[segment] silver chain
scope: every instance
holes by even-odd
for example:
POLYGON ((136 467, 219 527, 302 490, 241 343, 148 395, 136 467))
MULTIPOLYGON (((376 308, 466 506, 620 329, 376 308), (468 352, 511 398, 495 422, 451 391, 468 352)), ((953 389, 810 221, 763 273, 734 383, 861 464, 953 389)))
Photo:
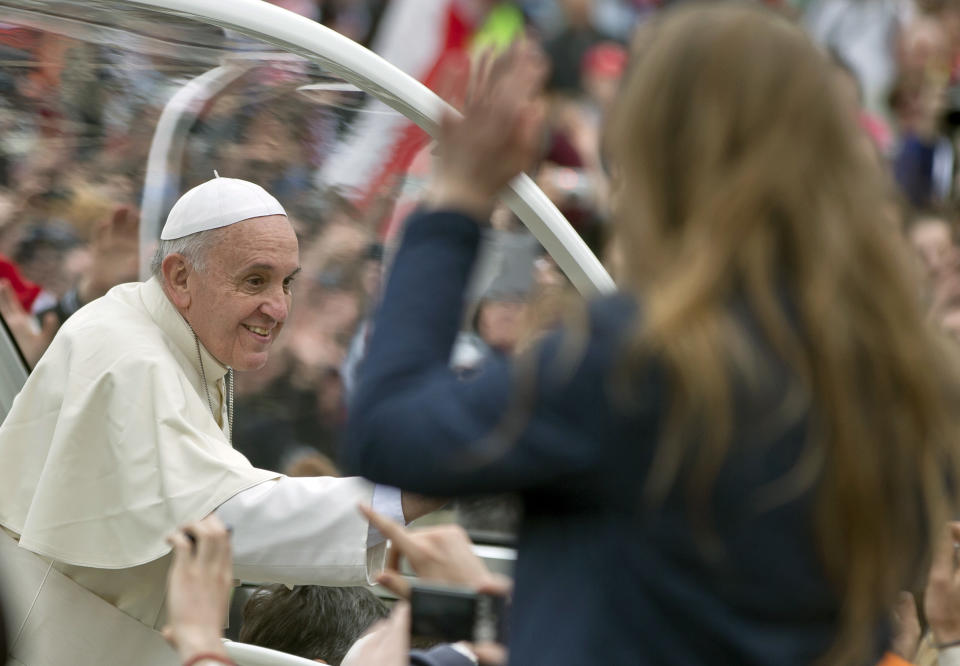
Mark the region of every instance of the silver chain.
MULTIPOLYGON (((234 383, 233 368, 228 368, 226 380, 227 405, 229 433, 229 440, 232 445, 233 428, 234 400, 234 383)), ((210 395, 200 348, 199 338, 195 332, 191 329, 194 337, 203 390, 210 410, 215 419, 217 418, 217 413, 214 409, 210 395)))
POLYGON ((232 438, 234 430, 234 370, 229 367, 226 378, 227 382, 227 406, 229 430, 229 440, 232 445, 232 438))

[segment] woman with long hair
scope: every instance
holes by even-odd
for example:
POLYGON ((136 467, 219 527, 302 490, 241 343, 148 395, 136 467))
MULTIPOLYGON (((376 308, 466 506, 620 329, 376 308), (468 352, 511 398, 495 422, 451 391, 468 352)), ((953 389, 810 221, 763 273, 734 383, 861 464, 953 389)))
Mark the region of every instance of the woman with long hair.
POLYGON ((871 664, 888 642, 887 614, 901 589, 919 582, 929 544, 956 505, 949 491, 958 471, 956 366, 950 352, 924 323, 900 239, 886 219, 885 180, 843 99, 827 59, 794 24, 755 6, 723 4, 672 9, 645 26, 606 131, 605 147, 614 176, 618 249, 623 261, 622 292, 593 302, 579 325, 573 323, 512 364, 492 365, 463 382, 445 367, 461 316, 463 291, 493 196, 535 155, 540 114, 535 95, 542 71, 533 56, 517 50, 482 75, 462 123, 447 119, 440 132, 440 166, 423 209, 411 219, 394 265, 353 403, 345 459, 353 473, 434 496, 518 490, 524 499, 510 645, 513 664, 871 664))

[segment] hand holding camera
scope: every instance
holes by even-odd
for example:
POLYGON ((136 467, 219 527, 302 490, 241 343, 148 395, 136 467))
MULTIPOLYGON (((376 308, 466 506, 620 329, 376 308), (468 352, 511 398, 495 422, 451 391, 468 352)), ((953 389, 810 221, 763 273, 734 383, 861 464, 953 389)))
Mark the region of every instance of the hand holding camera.
POLYGON ((185 526, 170 536, 167 540, 173 550, 173 562, 169 575, 167 600, 168 624, 163 631, 163 635, 186 663, 208 654, 225 659, 226 653, 221 641, 221 630, 225 625, 233 581, 230 532, 215 514, 185 526))
POLYGON ((456 525, 442 525, 414 530, 410 530, 362 505, 359 509, 392 545, 388 556, 386 568, 377 581, 399 597, 410 599, 410 584, 399 572, 401 558, 405 558, 420 580, 424 582, 451 585, 478 591, 507 594, 512 586, 508 578, 490 572, 479 557, 474 554, 471 542, 464 529, 456 525))
POLYGON ((469 641, 482 663, 496 664, 505 662, 506 653, 502 644, 505 640, 506 614, 512 582, 509 578, 489 571, 472 549, 472 543, 463 528, 455 525, 445 525, 413 530, 409 530, 365 506, 359 509, 381 533, 391 541, 386 570, 377 578, 379 583, 402 598, 411 601, 410 633, 417 636, 450 642, 469 641), (412 586, 399 571, 402 556, 418 576, 418 581, 412 586))

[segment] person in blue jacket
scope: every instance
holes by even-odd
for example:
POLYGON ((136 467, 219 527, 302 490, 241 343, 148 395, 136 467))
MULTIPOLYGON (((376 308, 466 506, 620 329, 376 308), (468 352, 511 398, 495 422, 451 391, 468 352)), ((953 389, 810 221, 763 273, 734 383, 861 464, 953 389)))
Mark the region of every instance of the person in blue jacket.
POLYGON ((342 456, 349 472, 433 496, 519 491, 524 501, 509 642, 510 664, 579 664, 875 664, 888 640, 887 615, 901 589, 918 581, 927 549, 946 516, 957 509, 947 481, 957 472, 956 356, 923 321, 902 241, 886 218, 888 196, 880 166, 842 100, 828 62, 800 29, 774 13, 743 2, 669 9, 642 29, 615 108, 605 127, 615 206, 617 248, 623 264, 619 293, 592 301, 579 325, 570 324, 515 360, 493 361, 465 380, 447 367, 462 319, 464 291, 494 197, 537 156, 543 112, 537 97, 544 65, 529 48, 518 48, 482 71, 461 122, 448 117, 440 126, 438 168, 422 207, 407 223, 359 375, 342 456))

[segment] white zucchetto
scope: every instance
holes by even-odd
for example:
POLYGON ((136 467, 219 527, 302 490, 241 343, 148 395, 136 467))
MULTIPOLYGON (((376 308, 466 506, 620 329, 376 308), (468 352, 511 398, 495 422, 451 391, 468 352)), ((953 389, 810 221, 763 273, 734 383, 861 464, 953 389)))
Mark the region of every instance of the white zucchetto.
POLYGON ((261 186, 239 179, 216 177, 186 192, 175 204, 169 214, 160 236, 161 240, 173 240, 196 233, 226 226, 251 218, 274 215, 287 215, 281 204, 261 186))

